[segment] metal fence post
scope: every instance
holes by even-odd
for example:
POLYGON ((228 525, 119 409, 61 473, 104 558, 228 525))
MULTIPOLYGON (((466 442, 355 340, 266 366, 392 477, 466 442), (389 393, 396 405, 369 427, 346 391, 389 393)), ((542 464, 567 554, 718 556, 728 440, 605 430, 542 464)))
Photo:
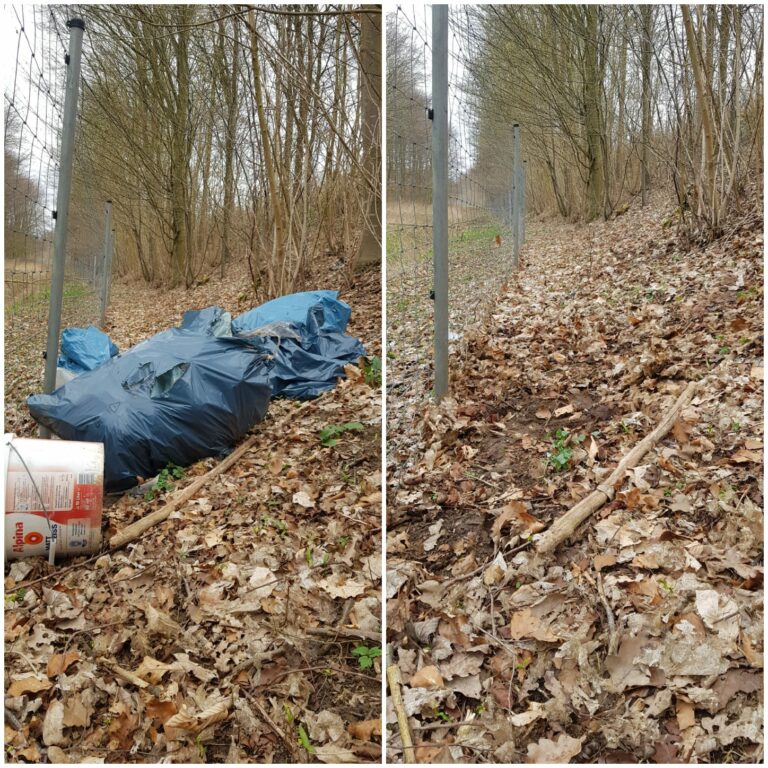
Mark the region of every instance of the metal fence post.
MULTIPOLYGON (((66 23, 70 33, 65 97, 64 102, 58 191, 57 195, 54 240, 54 256, 52 270, 45 369, 43 391, 50 394, 55 386, 63 296, 67 232, 72 176, 74 140, 80 79, 82 40, 85 25, 83 19, 73 18, 66 23)), ((43 427, 40 431, 40 437, 50 438, 50 431, 43 427)))
POLYGON ((434 274, 434 397, 439 402, 448 391, 449 378, 448 361, 448 340, 449 322, 448 297, 448 86, 448 5, 432 5, 432 98, 433 116, 432 139, 433 193, 433 252, 434 274))
POLYGON ((102 278, 100 304, 100 311, 99 328, 103 331, 105 327, 106 314, 108 303, 111 271, 113 244, 112 217, 112 201, 107 201, 105 207, 105 221, 104 250, 102 266, 102 278))
POLYGON ((513 268, 518 270, 519 262, 520 238, 520 214, 519 177, 520 155, 520 133, 519 124, 515 123, 512 130, 513 145, 512 160, 512 174, 513 180, 512 203, 512 222, 513 244, 513 268))

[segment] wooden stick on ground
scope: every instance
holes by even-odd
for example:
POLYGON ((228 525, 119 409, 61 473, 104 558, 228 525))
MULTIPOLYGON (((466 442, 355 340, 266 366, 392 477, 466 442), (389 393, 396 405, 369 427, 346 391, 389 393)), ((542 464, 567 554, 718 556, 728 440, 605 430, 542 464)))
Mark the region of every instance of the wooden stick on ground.
POLYGON ((97 662, 114 672, 117 676, 141 689, 148 688, 148 689, 153 688, 149 683, 131 671, 121 667, 114 662, 104 657, 98 657, 97 662))
POLYGON ((115 550, 136 539, 150 528, 168 519, 171 513, 195 496, 211 479, 236 463, 246 452, 252 448, 260 435, 253 435, 222 461, 207 473, 197 479, 187 487, 173 494, 170 500, 162 507, 133 523, 117 533, 110 540, 110 549, 115 550))
MULTIPOLYGON (((210 471, 196 480, 189 486, 175 493, 166 505, 152 513, 128 526, 110 539, 110 551, 118 549, 137 538, 150 528, 168 519, 171 513, 196 495, 200 489, 206 485, 208 481, 233 465, 250 449, 254 446, 260 434, 253 435, 210 471)), ((311 409, 316 404, 316 400, 304 402, 300 407, 290 411, 282 421, 293 421, 298 413, 311 409)))
POLYGON ((689 404, 693 397, 697 387, 697 382, 690 382, 686 388, 656 428, 631 450, 619 463, 611 475, 590 494, 563 515, 543 534, 536 544, 537 552, 546 553, 555 549, 566 539, 573 534, 580 524, 615 496, 614 486, 623 480, 625 472, 638 464, 641 458, 669 432, 683 408, 689 404))
POLYGON ((403 748, 403 763, 415 763, 416 761, 414 748, 409 725, 408 718, 401 692, 402 680, 400 670, 397 664, 391 664, 387 669, 387 677, 393 704, 395 710, 403 748))
POLYGON ((296 762, 298 742, 296 742, 291 738, 277 725, 254 695, 245 690, 241 690, 256 709, 259 715, 267 725, 283 742, 291 758, 296 762))

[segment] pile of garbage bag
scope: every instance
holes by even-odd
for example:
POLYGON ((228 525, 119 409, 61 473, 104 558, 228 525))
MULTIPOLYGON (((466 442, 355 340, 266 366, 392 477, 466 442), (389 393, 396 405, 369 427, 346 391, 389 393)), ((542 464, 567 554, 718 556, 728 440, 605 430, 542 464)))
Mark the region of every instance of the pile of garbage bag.
POLYGON ((351 308, 344 302, 338 299, 338 291, 320 290, 292 294, 274 299, 237 317, 233 322, 233 332, 240 334, 251 332, 274 323, 287 323, 302 328, 311 326, 311 332, 327 332, 343 334, 351 316, 351 308))
POLYGON ((68 328, 63 331, 61 339, 61 354, 57 361, 57 367, 66 369, 77 374, 96 369, 119 353, 118 347, 110 340, 109 336, 91 324, 88 328, 68 328))
POLYGON ((63 439, 103 443, 105 448, 105 487, 109 490, 122 490, 135 486, 138 477, 151 478, 170 462, 187 465, 207 456, 226 454, 250 428, 266 414, 271 392, 264 365, 264 356, 244 340, 202 335, 193 331, 172 328, 154 336, 92 371, 86 372, 49 395, 32 395, 27 402, 34 418, 63 439))
POLYGON ((216 306, 184 313, 181 327, 166 330, 84 372, 49 395, 33 395, 26 400, 33 418, 66 440, 101 442, 105 447, 105 488, 116 491, 133 487, 139 478, 150 478, 170 462, 185 466, 207 456, 226 454, 266 413, 270 397, 311 398, 334 387, 348 365, 366 353, 359 340, 344 333, 352 310, 331 291, 315 291, 278 298, 231 320, 230 314, 216 306))

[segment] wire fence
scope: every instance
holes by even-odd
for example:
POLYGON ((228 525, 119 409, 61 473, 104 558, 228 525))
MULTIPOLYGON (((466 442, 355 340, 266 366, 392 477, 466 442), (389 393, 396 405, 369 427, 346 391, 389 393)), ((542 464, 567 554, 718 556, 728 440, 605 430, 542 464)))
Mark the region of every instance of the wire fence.
POLYGON ((431 382, 434 347, 431 317, 441 314, 441 296, 433 290, 440 281, 440 235, 433 217, 433 204, 447 206, 447 299, 448 339, 453 347, 461 342, 468 330, 483 318, 516 265, 524 234, 524 164, 520 155, 519 132, 493 112, 493 97, 474 76, 479 49, 478 20, 471 6, 436 6, 449 16, 447 26, 441 31, 434 26, 432 6, 399 6, 387 15, 387 270, 389 379, 398 398, 400 389, 412 386, 416 370, 431 382), (433 188, 433 176, 446 152, 433 154, 439 136, 435 104, 447 105, 447 161, 444 189, 433 188), (438 46, 447 58, 447 83, 432 68, 438 46))
MULTIPOLYGON (((59 179, 61 168, 61 147, 68 62, 67 6, 19 5, 5 6, 5 21, 15 29, 15 69, 6 75, 4 145, 5 348, 7 401, 39 390, 42 384, 54 258, 54 237, 59 179)), ((105 204, 92 193, 81 169, 73 178, 68 231, 68 246, 65 252, 61 328, 99 322, 101 293, 104 279, 105 204)), ((82 151, 76 126, 74 151, 76 160, 82 151)), ((9 419, 9 408, 6 402, 6 428, 16 426, 14 418, 9 419)), ((76 162, 74 167, 82 169, 85 164, 76 162)))

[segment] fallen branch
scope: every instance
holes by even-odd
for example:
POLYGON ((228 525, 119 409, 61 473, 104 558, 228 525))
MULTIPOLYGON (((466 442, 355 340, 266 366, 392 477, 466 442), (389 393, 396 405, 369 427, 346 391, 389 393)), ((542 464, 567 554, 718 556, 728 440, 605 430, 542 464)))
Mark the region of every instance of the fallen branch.
POLYGON ((182 490, 174 494, 164 506, 133 523, 114 535, 110 540, 110 550, 118 549, 137 538, 150 528, 168 519, 171 513, 191 499, 214 477, 233 465, 249 450, 255 445, 259 435, 253 435, 221 462, 207 473, 182 490))
POLYGON ((248 699, 253 705, 262 719, 273 732, 282 740, 290 755, 295 758, 295 747, 294 743, 279 727, 272 719, 258 700, 253 695, 246 691, 243 691, 248 699))
POLYGON ((350 639, 360 639, 380 643, 381 641, 381 633, 379 632, 348 628, 336 628, 310 627, 306 629, 307 634, 327 637, 331 637, 335 640, 339 638, 350 639))
POLYGON ((412 739, 407 714, 401 692, 402 680, 400 670, 397 664, 391 664, 387 669, 387 678, 389 685, 393 706, 395 710, 403 748, 403 763, 416 763, 414 747, 412 739))
POLYGON ((98 657, 97 662, 114 672, 117 676, 141 689, 147 688, 153 691, 156 689, 143 679, 131 671, 121 667, 114 662, 104 657, 98 657))
MULTIPOLYGON (((190 485, 174 494, 168 502, 163 507, 133 523, 114 535, 110 540, 110 551, 118 549, 137 538, 152 527, 168 519, 173 512, 192 498, 214 477, 233 465, 248 451, 254 446, 261 435, 257 433, 249 438, 221 462, 207 473, 196 480, 190 485)), ((297 413, 313 405, 314 401, 308 401, 288 414, 288 419, 293 420, 297 413)))
POLYGON ((543 533, 536 543, 536 548, 539 553, 547 553, 558 547, 563 541, 573 534, 580 524, 614 497, 616 485, 624 479, 625 472, 638 464, 641 458, 667 434, 677 419, 682 409, 689 404, 697 388, 697 382, 690 382, 673 406, 656 428, 631 450, 621 461, 605 482, 601 483, 594 491, 559 518, 548 530, 543 533))
POLYGON ((53 578, 59 578, 68 572, 82 567, 97 560, 104 555, 102 551, 85 560, 63 568, 58 568, 43 576, 32 580, 19 582, 14 589, 24 588, 26 589, 39 583, 41 583, 53 578))

